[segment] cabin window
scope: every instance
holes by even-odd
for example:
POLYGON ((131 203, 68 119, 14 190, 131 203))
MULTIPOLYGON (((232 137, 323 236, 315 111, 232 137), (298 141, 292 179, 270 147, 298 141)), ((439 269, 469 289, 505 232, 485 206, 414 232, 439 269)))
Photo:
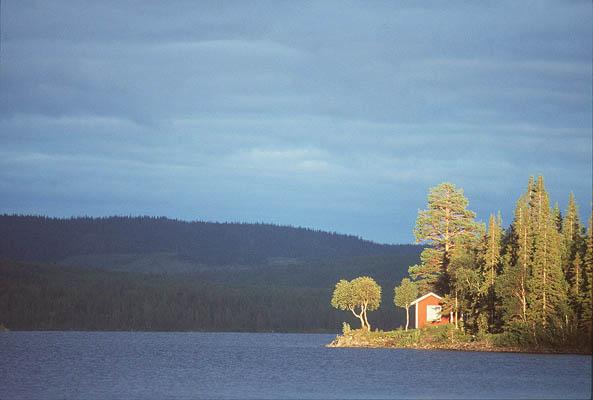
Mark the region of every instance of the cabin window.
POLYGON ((441 313, 442 309, 440 305, 428 305, 427 308, 427 321, 440 321, 441 319, 441 313))

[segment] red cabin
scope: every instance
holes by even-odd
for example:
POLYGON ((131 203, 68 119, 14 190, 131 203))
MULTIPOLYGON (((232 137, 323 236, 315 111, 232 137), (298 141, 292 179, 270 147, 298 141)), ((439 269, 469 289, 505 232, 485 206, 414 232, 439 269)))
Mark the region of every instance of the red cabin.
POLYGON ((454 320, 451 312, 449 315, 442 315, 442 297, 441 297, 431 292, 417 299, 409 304, 415 306, 415 328, 421 328, 424 324, 435 325, 440 325, 449 323, 454 320))

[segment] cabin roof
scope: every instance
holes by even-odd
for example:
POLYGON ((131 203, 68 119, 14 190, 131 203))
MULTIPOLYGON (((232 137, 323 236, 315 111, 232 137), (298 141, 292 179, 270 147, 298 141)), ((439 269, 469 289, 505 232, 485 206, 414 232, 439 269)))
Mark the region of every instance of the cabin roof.
POLYGON ((440 300, 443 298, 439 296, 432 292, 430 292, 410 303, 410 305, 414 305, 418 303, 426 298, 430 296, 433 296, 439 299, 440 300))

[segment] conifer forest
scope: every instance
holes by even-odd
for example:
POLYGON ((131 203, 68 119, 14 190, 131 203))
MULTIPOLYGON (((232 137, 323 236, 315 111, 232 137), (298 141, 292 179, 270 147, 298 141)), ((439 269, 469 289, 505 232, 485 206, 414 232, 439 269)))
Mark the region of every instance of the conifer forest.
POLYGON ((394 305, 393 290, 404 278, 411 278, 420 296, 431 291, 445 298, 443 312, 455 314, 457 327, 472 335, 503 334, 511 345, 561 347, 568 343, 585 348, 591 346, 593 298, 593 213, 582 217, 571 193, 565 211, 552 204, 542 176, 529 178, 523 193, 518 193, 512 220, 506 229, 495 209, 486 224, 477 221, 462 190, 447 182, 429 190, 427 208, 418 212, 414 233, 417 244, 380 245, 352 236, 264 224, 224 224, 180 221, 149 217, 127 217, 58 219, 36 216, 0 215, 0 323, 10 330, 96 330, 338 332, 344 322, 355 323, 358 319, 330 306, 335 282, 369 276, 382 286, 380 306, 369 314, 375 329, 388 330, 407 326, 406 311, 394 305))
POLYGON ((419 212, 414 232, 417 241, 430 245, 420 253, 421 263, 409 267, 409 272, 422 292, 432 291, 445 297, 443 313, 454 313, 466 331, 475 334, 497 333, 504 334, 510 345, 560 347, 570 346, 590 349, 592 328, 593 239, 591 222, 593 215, 589 215, 587 229, 583 226, 574 197, 570 194, 567 208, 563 213, 557 204, 552 207, 542 176, 529 179, 525 192, 517 200, 512 221, 507 230, 503 229, 500 214, 490 216, 487 228, 474 220, 476 214, 467 209, 468 201, 454 185, 445 183, 429 190, 427 209, 419 212))

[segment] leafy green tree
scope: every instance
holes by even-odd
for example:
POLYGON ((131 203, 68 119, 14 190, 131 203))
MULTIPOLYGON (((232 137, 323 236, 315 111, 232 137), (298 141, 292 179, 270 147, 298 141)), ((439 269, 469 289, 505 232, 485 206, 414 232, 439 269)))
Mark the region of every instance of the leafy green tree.
POLYGON ((449 294, 450 277, 448 270, 451 254, 455 247, 455 239, 460 236, 479 236, 481 225, 474 221, 475 213, 466 209, 468 201, 463 195, 462 189, 456 190, 455 185, 448 183, 442 183, 436 187, 429 190, 428 199, 428 206, 426 210, 419 211, 414 231, 416 242, 429 244, 430 248, 425 249, 421 256, 421 264, 409 267, 409 274, 414 280, 418 280, 422 290, 432 290, 443 295, 449 294))
POLYGON ((403 307, 406 311, 406 323, 405 330, 408 331, 409 321, 409 311, 410 305, 418 296, 418 290, 416 284, 408 278, 403 278, 400 286, 394 288, 395 295, 394 296, 394 304, 398 307, 403 307))
POLYGON ((367 311, 375 310, 379 307, 381 299, 381 288, 371 277, 358 277, 351 281, 341 280, 336 284, 331 303, 332 307, 344 310, 349 310, 360 320, 362 329, 370 331, 371 327, 368 321, 367 315, 367 311))

